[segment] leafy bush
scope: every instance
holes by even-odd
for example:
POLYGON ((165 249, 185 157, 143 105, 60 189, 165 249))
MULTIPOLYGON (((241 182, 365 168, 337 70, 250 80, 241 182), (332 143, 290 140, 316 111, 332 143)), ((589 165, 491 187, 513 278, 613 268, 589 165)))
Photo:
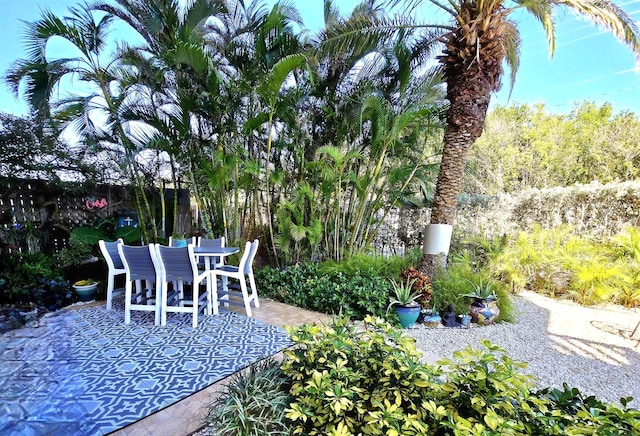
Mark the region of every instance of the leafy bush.
POLYGON ((417 254, 414 251, 407 256, 393 256, 389 257, 378 255, 359 254, 341 261, 326 261, 320 264, 318 270, 320 274, 331 274, 342 273, 348 275, 359 273, 373 274, 379 276, 389 279, 396 279, 400 273, 400 271, 418 263, 417 254))
POLYGON ((626 407, 632 401, 632 397, 626 397, 620 398, 621 408, 611 404, 605 403, 592 396, 585 397, 577 388, 571 388, 564 382, 562 390, 554 388, 546 388, 536 392, 536 396, 547 400, 551 403, 552 407, 544 412, 544 419, 547 428, 552 427, 556 434, 587 434, 610 435, 635 435, 640 434, 640 411, 626 407), (572 429, 580 429, 581 432, 568 433, 572 429), (595 426, 598 432, 585 430, 594 430, 595 426))
POLYGON ((207 423, 215 429, 216 435, 223 436, 250 435, 258 436, 263 435, 267 436, 290 435, 289 425, 284 416, 285 408, 289 405, 291 397, 288 393, 290 384, 289 378, 285 376, 280 368, 280 363, 272 359, 265 359, 264 361, 254 364, 247 370, 236 373, 219 397, 208 407, 207 423))
POLYGON ((383 321, 369 317, 361 324, 353 324, 343 317, 326 326, 310 325, 287 329, 297 347, 286 350, 282 370, 291 382, 291 402, 286 411, 293 433, 311 435, 477 435, 630 435, 640 433, 640 411, 626 407, 631 398, 621 398, 622 408, 601 402, 592 397, 585 398, 576 390, 565 385, 564 390, 550 389, 535 391, 530 377, 519 372, 527 365, 510 359, 500 348, 484 340, 482 350, 470 348, 454 353, 453 359, 439 362, 439 366, 423 365, 412 341, 383 321))
POLYGON ((427 434, 428 426, 419 418, 425 414, 422 404, 426 397, 425 393, 431 390, 441 391, 436 380, 440 374, 440 370, 420 364, 420 354, 415 348, 412 340, 378 319, 367 317, 362 325, 355 327, 345 318, 335 319, 330 326, 307 325, 288 331, 297 347, 285 351, 285 360, 282 367, 284 372, 292 381, 291 393, 293 400, 286 413, 287 417, 293 421, 293 432, 312 435, 349 434, 427 434))
POLYGON ((431 278, 412 267, 409 267, 402 270, 400 275, 403 280, 410 281, 412 282, 412 290, 420 295, 419 302, 422 307, 426 309, 431 308, 432 293, 431 278))
POLYGON ((69 283, 63 279, 62 271, 57 265, 54 259, 41 253, 36 254, 15 254, 4 256, 0 273, 0 301, 5 304, 24 305, 30 304, 39 307, 43 307, 49 310, 54 310, 69 304, 73 297, 69 283))
POLYGON ((464 263, 459 261, 455 263, 451 263, 447 269, 438 271, 435 276, 432 284, 433 290, 432 305, 437 310, 443 310, 449 305, 453 305, 457 314, 465 314, 469 312, 469 308, 470 300, 463 295, 472 293, 475 285, 483 283, 491 283, 498 299, 497 303, 500 310, 498 321, 512 322, 514 319, 514 313, 512 304, 509 293, 505 286, 491 278, 487 270, 474 272, 469 263, 464 263))
POLYGON ((330 314, 343 314, 354 318, 361 319, 368 314, 384 316, 391 286, 385 277, 371 273, 356 271, 349 274, 337 270, 321 273, 318 265, 313 263, 305 263, 298 266, 292 266, 282 270, 266 267, 255 272, 256 280, 259 285, 261 294, 294 306, 330 314))

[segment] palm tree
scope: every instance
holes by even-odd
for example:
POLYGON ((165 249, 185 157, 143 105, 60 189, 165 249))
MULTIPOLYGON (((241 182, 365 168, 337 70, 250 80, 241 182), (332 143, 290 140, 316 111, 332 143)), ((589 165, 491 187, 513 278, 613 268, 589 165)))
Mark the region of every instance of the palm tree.
POLYGON ((123 166, 123 172, 133 179, 135 199, 144 236, 148 241, 147 224, 156 235, 152 208, 144 187, 143 169, 136 159, 137 149, 128 136, 129 125, 120 116, 120 109, 126 97, 118 85, 118 80, 122 73, 118 56, 108 58, 108 34, 113 18, 107 15, 100 17, 94 16, 88 8, 75 7, 69 9, 69 15, 62 18, 56 16, 49 11, 43 11, 40 19, 26 24, 25 41, 28 57, 18 60, 8 72, 5 79, 17 97, 22 86, 31 110, 39 122, 55 124, 56 129, 71 128, 77 136, 87 143, 101 144, 100 151, 115 152, 123 166), (64 40, 75 51, 75 56, 51 59, 48 42, 57 38, 64 40), (79 81, 84 94, 59 98, 57 91, 69 85, 73 79, 79 81), (104 122, 95 121, 101 118, 107 118, 104 122))
MULTIPOLYGON (((440 61, 446 78, 448 106, 442 158, 431 213, 431 224, 453 224, 457 202, 469 148, 482 133, 491 94, 500 88, 504 62, 510 67, 512 85, 518 68, 520 52, 520 40, 517 22, 512 19, 512 13, 523 8, 541 23, 546 34, 551 56, 555 48, 554 12, 558 9, 565 7, 608 29, 620 40, 635 52, 640 54, 640 45, 638 29, 632 18, 613 2, 606 0, 480 0, 451 0, 444 2, 437 0, 388 0, 384 6, 391 8, 405 4, 405 13, 392 20, 371 16, 369 25, 354 32, 343 32, 328 42, 332 48, 343 49, 350 46, 367 44, 375 34, 400 32, 408 28, 421 28, 444 46, 440 61), (411 17, 415 7, 430 3, 445 13, 448 19, 445 24, 418 23, 411 17)), ((430 274, 445 261, 437 254, 425 254, 420 268, 430 274)))

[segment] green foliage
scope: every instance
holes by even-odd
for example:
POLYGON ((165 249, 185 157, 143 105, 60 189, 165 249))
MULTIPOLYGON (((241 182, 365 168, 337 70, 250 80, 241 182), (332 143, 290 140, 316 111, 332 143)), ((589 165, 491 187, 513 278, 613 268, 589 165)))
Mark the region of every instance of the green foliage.
POLYGON ((432 295, 431 278, 412 267, 409 267, 402 270, 400 276, 407 281, 412 281, 412 290, 419 294, 418 301, 422 307, 422 308, 427 309, 431 306, 432 295))
POLYGON ((483 340, 483 349, 470 348, 455 352, 452 359, 438 362, 438 366, 420 364, 419 355, 411 339, 381 320, 369 317, 362 323, 352 324, 345 318, 335 318, 329 326, 309 325, 287 329, 297 346, 286 350, 282 370, 289 380, 291 401, 286 413, 292 433, 310 435, 461 435, 631 435, 640 432, 640 410, 627 408, 630 398, 621 398, 622 408, 601 402, 592 397, 585 398, 576 390, 565 385, 563 391, 552 389, 534 391, 531 377, 521 373, 527 364, 510 359, 500 347, 483 340))
POLYGON ((247 370, 236 373, 231 379, 222 392, 208 408, 208 414, 206 420, 218 436, 269 436, 290 435, 289 424, 285 419, 285 408, 289 405, 291 398, 288 393, 290 385, 289 378, 285 376, 280 367, 281 363, 269 358, 251 366, 247 370))
POLYGON ((319 264, 318 272, 321 274, 329 274, 342 273, 348 275, 358 273, 371 273, 389 279, 396 279, 400 274, 402 270, 418 263, 419 259, 414 259, 415 253, 413 253, 408 256, 394 256, 388 257, 379 255, 363 254, 354 255, 341 261, 328 260, 319 264))
POLYGON ((607 103, 600 105, 586 101, 576 105, 572 113, 564 115, 549 113, 543 105, 515 105, 494 108, 487 117, 485 132, 473 146, 470 152, 468 165, 470 169, 466 175, 465 184, 473 192, 484 192, 492 194, 500 192, 515 192, 525 189, 572 185, 576 183, 589 183, 596 179, 602 182, 636 180, 639 175, 639 155, 636 148, 637 138, 640 133, 640 121, 637 115, 629 113, 613 114, 611 105, 607 103))
POLYGON ((624 397, 620 398, 621 407, 603 402, 592 396, 585 397, 577 388, 572 388, 564 382, 562 389, 548 388, 538 391, 535 395, 550 402, 551 406, 548 410, 542 410, 540 420, 545 422, 550 434, 603 435, 633 435, 640 434, 640 411, 626 407, 631 401, 632 397, 624 397))
POLYGON ((451 263, 447 269, 437 271, 432 281, 433 294, 432 301, 432 306, 434 310, 439 311, 450 305, 454 305, 456 313, 468 313, 468 302, 462 295, 471 292, 472 287, 472 283, 469 279, 473 274, 468 264, 455 264, 451 263))
POLYGON ((463 296, 481 300, 497 300, 496 289, 497 285, 494 281, 490 280, 484 281, 481 277, 478 282, 472 284, 472 291, 468 293, 463 296))
POLYGON ((67 244, 56 256, 56 258, 60 267, 64 268, 75 265, 78 265, 85 261, 93 255, 94 250, 90 244, 84 242, 80 239, 70 238, 67 244))
POLYGON ((391 286, 385 277, 365 272, 356 272, 349 274, 338 271, 326 273, 320 273, 319 266, 313 263, 304 263, 298 266, 292 266, 282 270, 266 267, 255 272, 260 294, 298 307, 330 314, 342 314, 360 319, 369 314, 384 316, 391 286))
POLYGON ((413 305, 417 305, 422 294, 419 292, 414 290, 415 279, 407 279, 406 281, 398 283, 397 281, 391 281, 393 288, 393 293, 390 299, 388 309, 396 305, 404 306, 413 305))
POLYGON ((96 227, 86 226, 80 226, 74 228, 71 232, 69 240, 76 240, 88 245, 97 245, 99 240, 108 240, 109 238, 106 232, 100 228, 96 227))
POLYGON ((50 310, 54 310, 69 304, 72 300, 71 285, 63 279, 62 271, 54 259, 41 253, 36 254, 12 254, 3 256, 0 271, 0 301, 5 304, 25 305, 30 304, 50 310))
POLYGON ((518 372, 526 367, 525 363, 515 361, 505 355, 503 349, 486 341, 482 342, 484 349, 469 348, 455 352, 452 360, 444 360, 438 363, 445 367, 446 379, 441 388, 447 397, 446 409, 455 411, 462 419, 444 425, 453 429, 466 428, 462 434, 519 434, 526 433, 523 421, 534 419, 533 408, 544 406, 544 401, 532 397, 530 392, 533 388, 532 377, 524 375, 518 372))
POLYGON ((472 295, 481 290, 496 294, 500 311, 498 321, 510 322, 514 320, 514 313, 509 293, 505 286, 491 277, 489 270, 485 269, 477 272, 472 269, 472 262, 466 257, 458 257, 456 262, 451 262, 447 269, 438 271, 435 276, 432 283, 433 291, 432 307, 440 311, 452 303, 457 313, 469 313, 469 306, 468 295, 472 295))
POLYGON ((501 255, 497 257, 491 268, 503 282, 513 290, 528 289, 552 296, 565 296, 585 305, 612 302, 632 306, 640 305, 640 294, 637 290, 640 283, 638 273, 638 230, 632 227, 612 238, 600 241, 574 235, 570 227, 564 226, 549 230, 537 227, 529 233, 521 232, 511 240, 501 255))
POLYGON ((428 434, 429 426, 419 418, 426 414, 422 406, 427 391, 441 391, 435 379, 441 374, 439 370, 422 365, 412 340, 379 319, 367 317, 363 324, 355 326, 345 318, 336 318, 329 326, 307 325, 294 329, 289 327, 288 331, 297 346, 286 351, 282 370, 292 381, 291 394, 293 399, 285 415, 293 422, 293 432, 311 435, 365 434, 411 435, 428 434))

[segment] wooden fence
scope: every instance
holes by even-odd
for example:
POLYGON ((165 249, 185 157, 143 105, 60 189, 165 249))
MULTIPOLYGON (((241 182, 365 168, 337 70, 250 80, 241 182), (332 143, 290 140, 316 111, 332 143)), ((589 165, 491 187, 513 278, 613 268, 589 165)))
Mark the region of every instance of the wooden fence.
MULTIPOLYGON (((111 220, 110 225, 117 227, 137 225, 138 221, 133 195, 127 186, 101 185, 83 189, 81 185, 70 185, 64 188, 40 180, 0 179, 0 253, 10 253, 15 251, 32 253, 42 251, 49 254, 57 253, 66 245, 71 231, 75 227, 82 225, 98 226, 106 220, 111 220)), ((167 208, 168 225, 173 226, 171 217, 173 190, 166 190, 167 208)), ((189 211, 189 200, 188 191, 180 190, 180 208, 189 211)), ((160 213, 159 191, 152 195, 153 207, 160 213)))

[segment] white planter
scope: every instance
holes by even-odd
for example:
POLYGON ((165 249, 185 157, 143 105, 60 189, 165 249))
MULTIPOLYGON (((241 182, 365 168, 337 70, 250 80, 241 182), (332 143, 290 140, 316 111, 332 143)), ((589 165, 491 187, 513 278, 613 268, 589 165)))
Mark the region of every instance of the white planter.
POLYGON ((426 226, 424 239, 423 252, 425 254, 437 255, 441 254, 448 255, 451 239, 453 226, 448 224, 430 224, 426 226))

